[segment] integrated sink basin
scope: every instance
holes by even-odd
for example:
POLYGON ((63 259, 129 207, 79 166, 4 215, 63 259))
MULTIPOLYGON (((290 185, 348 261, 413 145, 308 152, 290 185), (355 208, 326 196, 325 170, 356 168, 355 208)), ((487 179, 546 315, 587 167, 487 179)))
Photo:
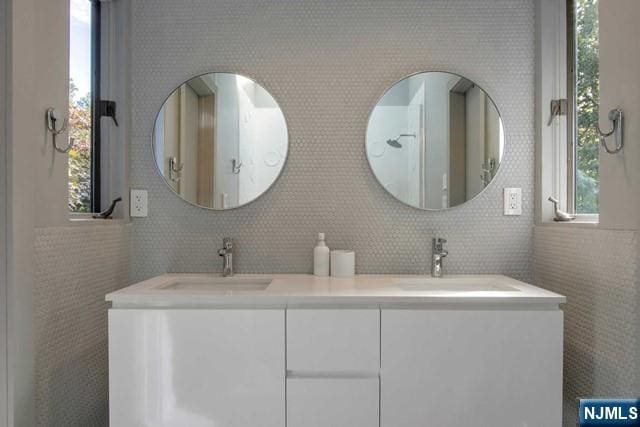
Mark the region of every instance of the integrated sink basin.
POLYGON ((455 277, 449 278, 399 278, 393 279, 394 283, 404 291, 423 292, 448 292, 458 293, 481 292, 520 292, 520 290, 503 282, 498 278, 493 277, 487 278, 482 278, 478 277, 468 278, 455 277))
POLYGON ((156 289, 163 290, 190 291, 194 291, 228 295, 263 291, 270 285, 273 280, 272 278, 236 277, 183 277, 158 286, 156 289))

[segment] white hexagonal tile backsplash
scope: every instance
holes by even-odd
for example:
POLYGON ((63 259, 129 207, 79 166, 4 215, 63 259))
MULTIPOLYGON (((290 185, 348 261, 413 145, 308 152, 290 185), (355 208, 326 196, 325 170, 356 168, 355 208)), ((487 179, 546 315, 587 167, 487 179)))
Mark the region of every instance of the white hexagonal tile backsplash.
POLYGON ((329 0, 254 0, 132 1, 132 116, 131 187, 149 190, 149 218, 134 219, 132 279, 137 280, 168 271, 220 271, 221 263, 216 251, 225 235, 237 238, 236 268, 241 272, 312 272, 312 250, 317 232, 326 232, 329 247, 355 249, 358 273, 424 273, 430 270, 430 239, 437 234, 448 239, 450 252, 444 266, 449 273, 498 272, 528 280, 532 253, 534 139, 534 6, 530 0, 433 0, 429 1, 329 0), (503 116, 506 134, 506 150, 503 164, 493 184, 478 197, 464 205, 444 212, 428 212, 411 209, 392 198, 376 181, 365 158, 364 141, 368 116, 380 95, 398 79, 421 70, 444 70, 462 74, 479 84, 492 96, 503 116), (155 114, 172 89, 191 76, 210 71, 234 71, 254 78, 278 100, 289 124, 290 152, 283 174, 274 187, 256 202, 232 211, 214 212, 193 207, 172 194, 154 168, 151 149, 151 136, 155 114), (523 188, 523 216, 509 217, 502 216, 502 188, 506 186, 523 188))

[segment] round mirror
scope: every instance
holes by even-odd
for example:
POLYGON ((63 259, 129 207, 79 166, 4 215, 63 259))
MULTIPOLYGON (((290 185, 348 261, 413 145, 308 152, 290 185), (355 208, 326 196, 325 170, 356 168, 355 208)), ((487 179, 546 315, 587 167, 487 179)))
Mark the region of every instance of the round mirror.
POLYGON ((407 77, 391 87, 376 104, 369 118, 366 137, 366 150, 369 163, 376 177, 385 189, 402 202, 420 209, 439 210, 459 205, 475 197, 489 184, 497 172, 504 150, 504 134, 502 122, 495 104, 483 90, 471 81, 459 75, 443 72, 424 72, 407 77))
POLYGON ((186 82, 173 91, 165 101, 156 118, 153 136, 153 149, 157 168, 167 184, 174 192, 186 201, 201 207, 219 210, 236 208, 251 202, 267 191, 279 177, 287 157, 288 145, 288 132, 284 116, 276 101, 264 88, 254 81, 241 75, 224 73, 212 73, 196 77, 186 82))

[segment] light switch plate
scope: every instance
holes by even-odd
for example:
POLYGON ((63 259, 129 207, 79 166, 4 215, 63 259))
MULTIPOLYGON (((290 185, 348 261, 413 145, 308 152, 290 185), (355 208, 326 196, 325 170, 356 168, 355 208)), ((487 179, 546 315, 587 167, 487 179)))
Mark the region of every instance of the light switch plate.
POLYGON ((130 191, 130 217, 148 217, 148 194, 146 190, 132 189, 130 191))
POLYGON ((522 215, 522 188, 504 188, 504 215, 522 215))

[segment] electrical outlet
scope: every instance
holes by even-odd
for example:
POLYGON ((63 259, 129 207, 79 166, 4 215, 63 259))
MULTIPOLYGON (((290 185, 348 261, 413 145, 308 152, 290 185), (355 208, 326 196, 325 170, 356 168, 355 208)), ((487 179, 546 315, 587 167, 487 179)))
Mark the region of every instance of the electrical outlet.
POLYGON ((522 188, 504 188, 504 215, 522 215, 522 188))
POLYGON ((148 217, 148 194, 146 190, 130 189, 130 217, 148 217))

